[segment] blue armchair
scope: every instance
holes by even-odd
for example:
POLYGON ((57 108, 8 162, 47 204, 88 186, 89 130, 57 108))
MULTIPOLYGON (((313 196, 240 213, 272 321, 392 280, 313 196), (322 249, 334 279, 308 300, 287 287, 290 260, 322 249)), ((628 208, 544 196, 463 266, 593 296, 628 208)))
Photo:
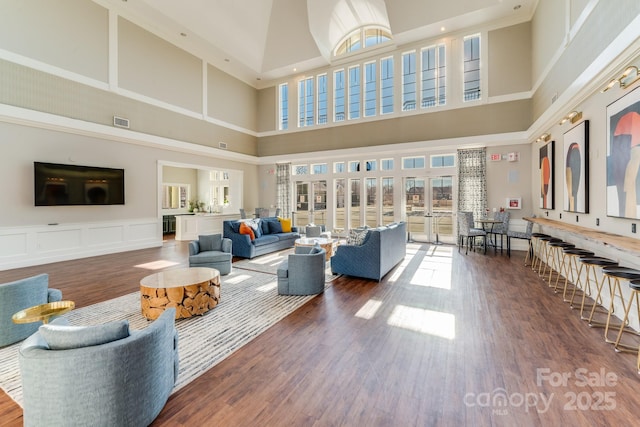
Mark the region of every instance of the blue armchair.
POLYGON ((325 281, 326 251, 317 244, 314 246, 296 246, 294 254, 290 254, 278 267, 277 272, 278 290, 278 294, 283 295, 310 295, 324 292, 325 281))
POLYGON ((169 308, 157 319, 144 329, 129 331, 128 321, 112 322, 96 326, 69 326, 66 318, 61 317, 46 325, 41 326, 38 332, 29 337, 20 347, 19 358, 23 389, 24 426, 148 426, 158 415, 164 406, 173 388, 178 375, 178 336, 174 325, 175 308, 169 308))
POLYGON ((221 275, 226 275, 230 273, 232 268, 232 240, 227 238, 223 238, 221 234, 214 234, 210 235, 201 235, 198 240, 189 242, 189 267, 205 267, 217 269, 221 275))
POLYGON ((60 290, 48 288, 48 273, 35 276, 3 284, 0 284, 0 348, 22 340, 36 332, 41 323, 40 322, 25 324, 14 324, 12 320, 12 315, 21 310, 34 306, 51 302, 59 301, 63 298, 60 290))

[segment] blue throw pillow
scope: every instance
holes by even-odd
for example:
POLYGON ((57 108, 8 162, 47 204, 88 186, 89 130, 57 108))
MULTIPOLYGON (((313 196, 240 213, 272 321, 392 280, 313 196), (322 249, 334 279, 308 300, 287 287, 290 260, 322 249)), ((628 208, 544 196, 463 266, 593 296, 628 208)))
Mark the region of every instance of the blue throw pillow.
POLYGON ((39 327, 39 332, 45 340, 51 350, 61 350, 78 348, 99 345, 125 338, 129 336, 129 324, 127 320, 122 320, 94 326, 74 326, 66 325, 46 324, 39 327))
POLYGON ((260 219, 260 226, 262 230, 262 234, 264 235, 266 234, 270 234, 269 223, 270 222, 266 219, 260 219))
POLYGON ((239 233, 240 223, 240 221, 236 221, 229 224, 231 225, 231 229, 236 233, 239 233))
POLYGON ((269 226, 270 234, 273 234, 282 233, 283 231, 281 223, 278 221, 270 221, 268 222, 269 226))

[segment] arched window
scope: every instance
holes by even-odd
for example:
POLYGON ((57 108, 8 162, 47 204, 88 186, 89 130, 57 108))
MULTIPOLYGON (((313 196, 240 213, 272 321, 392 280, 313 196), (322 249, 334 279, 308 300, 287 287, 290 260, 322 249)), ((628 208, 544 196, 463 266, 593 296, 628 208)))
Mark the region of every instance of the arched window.
POLYGON ((375 27, 361 27, 348 35, 339 43, 334 51, 334 56, 339 56, 365 48, 373 47, 391 40, 391 33, 386 29, 375 27))

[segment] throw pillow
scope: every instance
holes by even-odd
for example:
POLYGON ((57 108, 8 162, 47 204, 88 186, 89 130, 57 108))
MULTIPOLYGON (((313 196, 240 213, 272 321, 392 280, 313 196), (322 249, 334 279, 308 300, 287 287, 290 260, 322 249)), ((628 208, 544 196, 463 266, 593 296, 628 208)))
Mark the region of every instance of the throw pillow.
POLYGON ((222 236, 219 234, 213 234, 211 235, 199 235, 198 237, 200 249, 201 252, 206 251, 217 251, 221 250, 222 244, 222 236))
POLYGON ((262 236, 262 229, 260 223, 260 219, 252 219, 245 222, 253 229, 255 237, 258 238, 262 236))
POLYGON ((282 232, 288 233, 292 231, 291 226, 292 228, 292 220, 289 218, 278 218, 279 221, 282 226, 282 232))
POLYGON ((255 240, 255 235, 252 228, 250 226, 243 222, 242 224, 241 222, 240 228, 239 230, 240 234, 244 234, 249 235, 249 236, 252 241, 255 240))
POLYGON ((346 244, 349 245, 359 246, 363 243, 367 235, 368 231, 367 229, 362 230, 350 229, 346 244))
POLYGON ((99 345, 125 338, 129 336, 129 322, 126 320, 122 320, 94 326, 74 326, 66 325, 46 324, 39 327, 39 332, 48 344, 51 350, 64 350, 99 345))
POLYGON ((269 227, 269 223, 274 221, 271 219, 264 218, 260 220, 260 224, 262 229, 262 233, 263 235, 272 233, 271 232, 269 227))
POLYGON ((231 225, 230 223, 232 229, 235 233, 239 233, 239 230, 241 222, 239 221, 233 221, 235 222, 231 222, 231 225))
POLYGON ((282 224, 278 221, 269 221, 268 224, 269 229, 269 233, 272 234, 282 233, 283 229, 282 224))

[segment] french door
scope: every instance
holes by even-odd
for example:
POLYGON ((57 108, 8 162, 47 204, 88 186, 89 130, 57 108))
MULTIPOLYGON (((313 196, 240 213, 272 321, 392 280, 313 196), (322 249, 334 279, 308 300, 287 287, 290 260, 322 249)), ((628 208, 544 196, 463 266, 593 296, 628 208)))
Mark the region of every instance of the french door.
POLYGON ((455 243, 453 220, 453 200, 455 200, 453 182, 453 176, 439 176, 435 177, 408 177, 404 179, 405 197, 405 212, 408 230, 410 234, 410 239, 417 242, 450 243, 455 243))

